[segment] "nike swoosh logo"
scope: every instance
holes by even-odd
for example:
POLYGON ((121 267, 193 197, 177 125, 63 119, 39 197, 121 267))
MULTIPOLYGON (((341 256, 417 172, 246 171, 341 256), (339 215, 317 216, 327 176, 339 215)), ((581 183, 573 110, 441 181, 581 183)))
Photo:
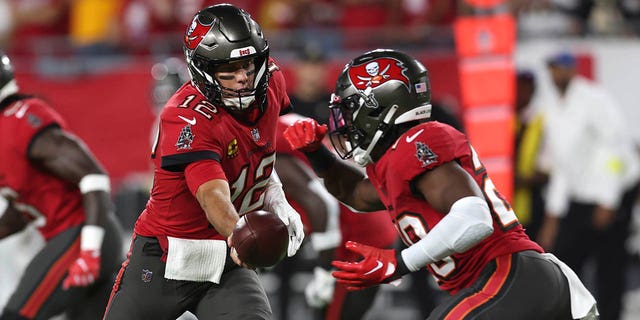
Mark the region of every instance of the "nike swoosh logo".
POLYGON ((179 115, 178 117, 183 120, 189 124, 193 126, 194 125, 196 124, 196 118, 194 117, 191 119, 189 119, 179 115))
POLYGON ((372 269, 363 275, 367 275, 371 274, 376 271, 382 268, 383 264, 380 260, 377 260, 377 265, 372 269))
POLYGON ((406 137, 406 142, 409 143, 410 143, 418 137, 424 130, 425 129, 422 129, 420 130, 414 134, 406 137))

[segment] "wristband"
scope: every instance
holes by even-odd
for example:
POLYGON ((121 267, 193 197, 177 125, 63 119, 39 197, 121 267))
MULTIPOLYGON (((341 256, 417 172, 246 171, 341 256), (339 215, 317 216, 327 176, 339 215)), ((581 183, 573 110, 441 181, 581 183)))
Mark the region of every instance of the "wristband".
POLYGON ((87 174, 82 178, 78 184, 81 193, 85 194, 94 191, 101 191, 110 192, 110 181, 108 176, 104 174, 87 174))
POLYGON ((322 144, 319 149, 315 151, 309 152, 304 152, 315 172, 323 172, 329 169, 333 164, 337 160, 334 154, 327 148, 322 144))
POLYGON ((95 225, 86 225, 82 227, 81 236, 81 250, 83 251, 87 250, 94 251, 100 251, 103 240, 105 231, 102 227, 95 225))

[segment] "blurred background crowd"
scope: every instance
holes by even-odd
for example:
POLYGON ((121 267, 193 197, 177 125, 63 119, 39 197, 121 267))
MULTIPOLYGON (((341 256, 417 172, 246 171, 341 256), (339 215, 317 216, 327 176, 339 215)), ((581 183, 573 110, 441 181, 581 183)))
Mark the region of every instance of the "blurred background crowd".
MULTIPOLYGON (((513 90, 507 128, 509 142, 516 142, 507 152, 509 164, 504 164, 504 157, 480 154, 501 174, 499 189, 515 190, 506 193, 522 214, 520 218, 535 239, 543 219, 548 158, 536 147, 522 151, 523 138, 531 144, 532 135, 542 136, 541 132, 524 134, 525 127, 535 128, 535 115, 545 108, 555 87, 547 63, 559 52, 566 52, 568 60, 556 61, 563 66, 575 68, 575 73, 600 84, 619 105, 630 137, 640 144, 640 128, 634 124, 640 117, 634 89, 640 76, 640 0, 535 0, 483 1, 501 4, 486 10, 473 7, 466 0, 241 0, 227 1, 245 9, 260 23, 269 40, 271 54, 281 64, 296 111, 326 123, 328 98, 335 80, 347 60, 370 49, 386 47, 404 50, 421 59, 431 73, 433 104, 474 133, 469 135, 475 145, 492 144, 502 137, 491 130, 478 133, 478 119, 503 115, 501 106, 480 112, 464 104, 461 97, 466 89, 460 82, 460 71, 477 61, 461 55, 455 24, 460 17, 505 14, 514 17, 515 47, 508 59, 511 85, 494 87, 493 91, 513 90), (518 187, 532 191, 535 198, 523 201, 518 187)), ((188 80, 182 57, 182 37, 195 11, 218 2, 199 0, 0 0, 0 47, 12 58, 18 82, 24 91, 40 95, 51 102, 67 119, 72 129, 85 140, 110 173, 117 213, 124 227, 130 230, 148 197, 152 126, 159 110, 178 85, 188 80)), ((42 242, 34 232, 25 232, 0 242, 1 261, 0 266, 0 307, 4 304, 23 267, 42 242)), ((631 217, 623 224, 631 231, 624 248, 630 262, 627 266, 621 319, 640 319, 640 206, 636 204, 631 217)), ((306 319, 310 313, 302 293, 313 269, 311 263, 299 263, 291 279, 291 296, 285 309, 275 307, 282 300, 278 273, 263 272, 263 278, 278 319, 306 319)), ((408 279, 399 287, 385 285, 367 319, 424 319, 419 300, 408 279)), ((302 251, 300 259, 312 261, 313 253, 302 251)), ((495 39, 490 36, 477 40, 490 46, 495 39)), ((596 268, 586 262, 586 275, 594 274, 596 268)), ((596 280, 585 279, 592 286, 596 280)))
MULTIPOLYGON (((91 56, 120 54, 127 55, 162 55, 175 54, 181 50, 179 39, 195 10, 216 2, 204 0, 113 0, 108 1, 90 0, 1 0, 0 5, 0 45, 15 55, 33 57, 69 55, 91 56)), ((231 2, 247 9, 261 24, 270 37, 274 49, 278 51, 296 50, 309 40, 333 57, 344 55, 346 50, 385 46, 406 49, 448 48, 453 45, 451 26, 457 15, 468 13, 469 9, 464 1, 445 0, 240 0, 231 2)), ((518 20, 518 36, 525 38, 537 38, 582 36, 593 37, 606 36, 637 37, 640 32, 640 3, 634 0, 506 0, 506 7, 518 20)))

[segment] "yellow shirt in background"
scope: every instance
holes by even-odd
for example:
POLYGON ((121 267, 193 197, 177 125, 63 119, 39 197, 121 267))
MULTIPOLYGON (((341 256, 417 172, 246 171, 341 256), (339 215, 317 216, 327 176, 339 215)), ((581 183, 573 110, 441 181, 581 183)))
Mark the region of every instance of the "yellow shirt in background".
POLYGON ((85 46, 98 43, 107 42, 111 42, 116 39, 119 15, 123 4, 123 0, 75 0, 71 2, 70 13, 70 38, 72 43, 76 46, 85 46))

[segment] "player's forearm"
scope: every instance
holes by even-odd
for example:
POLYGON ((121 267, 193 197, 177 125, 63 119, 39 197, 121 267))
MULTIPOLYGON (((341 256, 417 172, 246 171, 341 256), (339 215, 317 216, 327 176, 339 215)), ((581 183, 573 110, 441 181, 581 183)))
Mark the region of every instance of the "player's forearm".
POLYGON ((335 197, 342 202, 350 206, 354 207, 358 204, 356 191, 358 183, 366 178, 362 170, 345 161, 341 161, 325 147, 321 146, 317 151, 305 153, 317 175, 324 179, 324 184, 327 190, 335 197))
POLYGON ((226 238, 232 233, 239 218, 239 216, 230 200, 217 191, 211 191, 210 194, 205 201, 201 202, 201 205, 205 212, 208 220, 218 233, 226 238))
POLYGON ((104 225, 109 214, 112 209, 112 205, 110 199, 110 192, 103 190, 95 190, 97 191, 88 192, 83 195, 83 204, 86 216, 85 221, 85 225, 104 225))
POLYGON ((0 196, 0 239, 7 237, 16 233, 24 229, 28 223, 27 219, 23 218, 25 217, 11 205, 8 200, 0 196))
POLYGON ((104 225, 106 224, 107 218, 111 209, 110 194, 110 179, 105 173, 90 173, 84 175, 80 180, 78 184, 79 189, 83 196, 83 203, 85 214, 85 224, 82 229, 81 234, 81 250, 86 250, 95 252, 99 252, 101 249, 105 233, 104 225))
POLYGON ((201 184, 198 188, 195 195, 209 222, 215 229, 220 234, 226 238, 231 234, 239 217, 237 212, 231 201, 229 185, 226 180, 220 179, 214 179, 201 184))
POLYGON ((318 176, 324 179, 324 184, 327 190, 337 199, 351 208, 357 211, 367 212, 381 210, 385 208, 378 197, 373 187, 366 177, 363 170, 347 161, 341 161, 330 151, 325 146, 321 146, 318 150, 311 152, 304 152, 318 176))

